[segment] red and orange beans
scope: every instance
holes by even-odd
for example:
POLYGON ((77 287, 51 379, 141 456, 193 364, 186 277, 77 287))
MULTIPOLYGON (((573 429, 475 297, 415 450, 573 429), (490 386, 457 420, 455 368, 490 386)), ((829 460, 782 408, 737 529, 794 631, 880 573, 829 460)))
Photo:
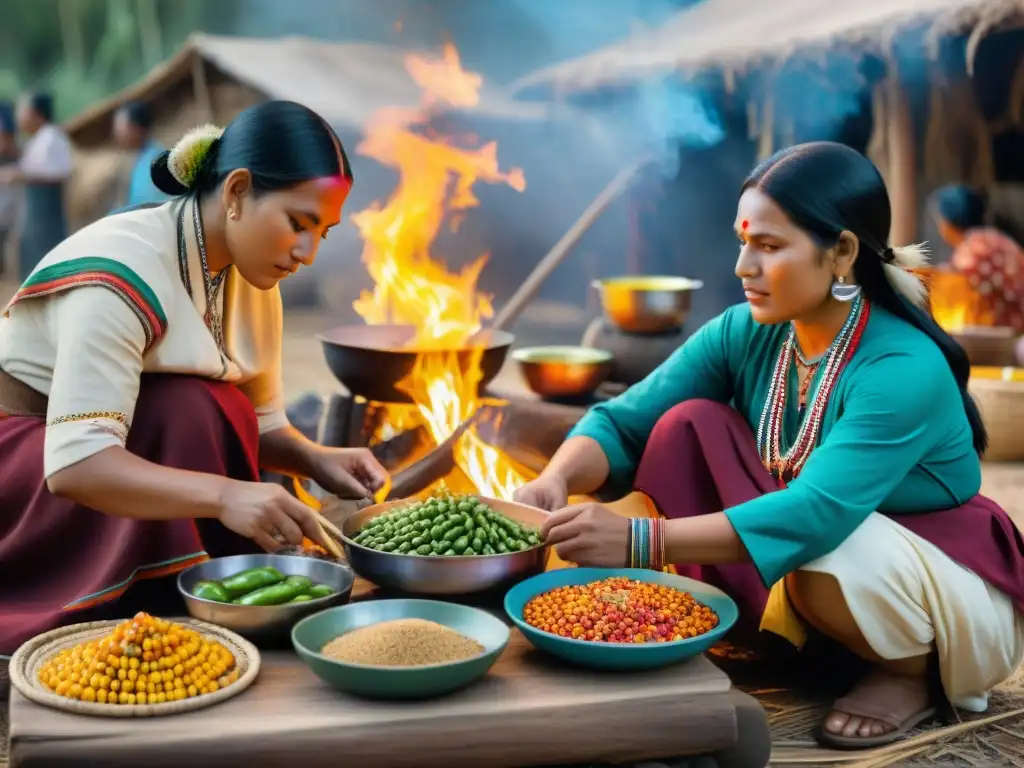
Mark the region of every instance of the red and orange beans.
POLYGON ((615 577, 583 585, 564 586, 536 596, 527 603, 524 609, 524 621, 532 627, 564 637, 585 641, 623 643, 669 642, 696 637, 717 627, 718 617, 712 609, 699 603, 688 593, 658 584, 637 581, 621 577, 615 577))

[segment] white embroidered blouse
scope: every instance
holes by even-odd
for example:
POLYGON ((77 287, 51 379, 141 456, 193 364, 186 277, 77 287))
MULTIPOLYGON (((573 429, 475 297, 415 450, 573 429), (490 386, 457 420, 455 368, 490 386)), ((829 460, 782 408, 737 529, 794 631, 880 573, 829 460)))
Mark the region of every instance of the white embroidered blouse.
POLYGON ((125 444, 144 371, 194 375, 237 383, 255 407, 261 434, 286 426, 281 379, 282 307, 279 290, 260 291, 247 283, 230 267, 214 311, 223 321, 223 350, 204 320, 207 307, 199 243, 201 225, 194 201, 189 199, 106 217, 72 235, 44 258, 15 295, 0 322, 0 369, 49 398, 43 468, 47 477, 110 446, 125 444))

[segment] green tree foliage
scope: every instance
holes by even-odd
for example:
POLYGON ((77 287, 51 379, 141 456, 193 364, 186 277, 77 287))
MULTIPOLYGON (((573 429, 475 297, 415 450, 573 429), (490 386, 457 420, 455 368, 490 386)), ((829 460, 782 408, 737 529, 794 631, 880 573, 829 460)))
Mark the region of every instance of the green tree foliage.
POLYGON ((46 88, 54 93, 59 119, 65 118, 140 78, 155 65, 175 52, 192 32, 227 33, 235 26, 240 0, 0 0, 0 98, 12 98, 25 88, 46 88))

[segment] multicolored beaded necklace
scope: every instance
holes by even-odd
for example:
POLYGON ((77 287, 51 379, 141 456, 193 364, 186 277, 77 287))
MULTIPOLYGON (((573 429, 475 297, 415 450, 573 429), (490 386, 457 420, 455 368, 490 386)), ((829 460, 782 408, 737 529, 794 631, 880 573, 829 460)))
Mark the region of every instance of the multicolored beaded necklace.
MULTIPOLYGON (((222 315, 217 306, 219 295, 230 267, 221 270, 217 275, 211 276, 209 271, 205 241, 205 232, 198 197, 192 196, 193 228, 196 240, 204 285, 205 310, 203 316, 204 323, 210 331, 220 354, 222 367, 221 376, 225 376, 228 371, 228 361, 222 315)), ((187 205, 182 203, 178 217, 178 231, 179 269, 184 286, 190 297, 193 297, 190 275, 188 252, 185 237, 185 220, 187 205)))
POLYGON ((859 296, 851 308, 849 316, 829 348, 820 360, 806 367, 813 366, 801 383, 802 401, 819 365, 823 364, 824 368, 809 409, 801 408, 799 429, 794 443, 783 452, 782 445, 782 432, 788 392, 788 378, 791 362, 801 359, 792 325, 778 356, 757 433, 757 443, 761 461, 782 485, 798 475, 816 445, 827 404, 843 370, 853 355, 859 343, 870 314, 870 304, 859 296))

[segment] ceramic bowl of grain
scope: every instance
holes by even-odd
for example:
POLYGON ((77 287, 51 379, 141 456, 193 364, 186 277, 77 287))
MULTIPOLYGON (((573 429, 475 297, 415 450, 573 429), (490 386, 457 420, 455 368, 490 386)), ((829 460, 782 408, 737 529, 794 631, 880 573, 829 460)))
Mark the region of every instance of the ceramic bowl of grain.
POLYGON ((330 609, 308 617, 297 623, 292 630, 292 642, 296 652, 318 677, 338 691, 373 699, 422 699, 440 696, 464 687, 485 676, 503 652, 510 638, 510 630, 504 621, 481 609, 439 601, 416 599, 390 599, 356 603, 330 609))

